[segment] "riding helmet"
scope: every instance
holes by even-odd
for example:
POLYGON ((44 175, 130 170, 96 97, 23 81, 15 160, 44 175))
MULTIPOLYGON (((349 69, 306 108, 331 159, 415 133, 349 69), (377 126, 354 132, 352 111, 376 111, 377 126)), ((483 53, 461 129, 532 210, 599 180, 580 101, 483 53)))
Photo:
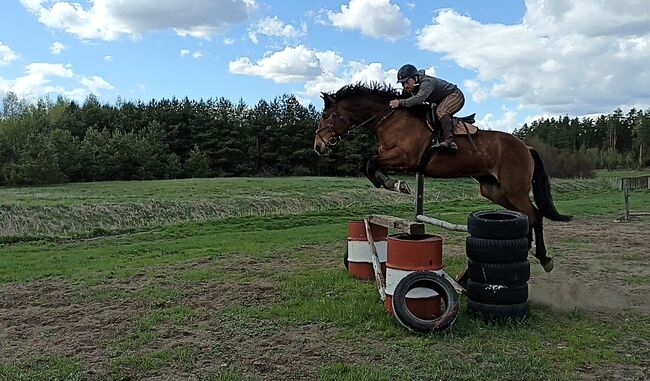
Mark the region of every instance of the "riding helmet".
POLYGON ((399 83, 403 83, 405 82, 410 78, 418 74, 418 70, 417 69, 414 65, 410 64, 407 64, 402 66, 399 70, 397 75, 398 81, 399 83))

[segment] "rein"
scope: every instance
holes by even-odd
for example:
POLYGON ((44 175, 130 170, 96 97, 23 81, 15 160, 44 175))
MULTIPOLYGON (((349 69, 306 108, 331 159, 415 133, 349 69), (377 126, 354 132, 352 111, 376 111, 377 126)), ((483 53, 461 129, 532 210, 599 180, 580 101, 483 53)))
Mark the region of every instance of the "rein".
MULTIPOLYGON (((332 112, 333 117, 329 124, 323 128, 317 130, 316 133, 323 140, 324 140, 320 134, 323 131, 327 130, 331 130, 331 137, 325 142, 329 146, 333 146, 337 144, 340 140, 351 133, 355 130, 366 125, 377 118, 380 115, 390 108, 389 106, 378 113, 372 116, 361 123, 356 125, 349 126, 343 134, 338 134, 334 128, 335 118, 341 119, 344 124, 348 125, 346 121, 339 115, 337 111, 332 112)), ((377 123, 375 127, 377 128, 381 123, 396 111, 394 108, 393 110, 381 118, 377 123)))

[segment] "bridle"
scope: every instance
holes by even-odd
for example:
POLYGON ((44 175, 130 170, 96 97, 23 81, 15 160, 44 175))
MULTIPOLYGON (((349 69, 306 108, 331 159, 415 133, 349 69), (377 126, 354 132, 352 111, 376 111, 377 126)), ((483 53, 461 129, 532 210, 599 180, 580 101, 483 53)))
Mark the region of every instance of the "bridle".
MULTIPOLYGON (((336 145, 340 140, 351 133, 355 130, 366 125, 390 108, 389 106, 387 108, 372 116, 359 124, 350 126, 341 115, 339 115, 336 109, 333 112, 330 122, 323 128, 317 129, 316 134, 321 140, 325 142, 327 146, 332 147, 336 145), (335 123, 338 118, 346 125, 347 129, 340 135, 334 128, 335 123), (326 131, 332 132, 329 139, 325 140, 321 134, 326 131)), ((374 126, 377 127, 389 116, 397 109, 394 109, 387 114, 374 126)))

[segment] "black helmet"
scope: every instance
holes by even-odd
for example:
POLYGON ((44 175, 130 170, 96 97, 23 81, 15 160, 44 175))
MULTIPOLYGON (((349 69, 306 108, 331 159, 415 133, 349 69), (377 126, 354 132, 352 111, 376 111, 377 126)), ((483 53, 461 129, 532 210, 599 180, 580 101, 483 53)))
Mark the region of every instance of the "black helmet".
POLYGON ((397 76, 398 82, 403 83, 407 81, 410 77, 411 78, 419 73, 415 66, 410 64, 406 64, 401 67, 398 71, 397 76))

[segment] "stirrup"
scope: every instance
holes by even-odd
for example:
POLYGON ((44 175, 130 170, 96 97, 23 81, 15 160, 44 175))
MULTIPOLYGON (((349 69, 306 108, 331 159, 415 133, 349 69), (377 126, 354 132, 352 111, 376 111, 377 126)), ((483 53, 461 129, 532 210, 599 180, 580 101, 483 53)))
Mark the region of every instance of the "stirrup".
POLYGON ((433 150, 451 151, 453 152, 458 151, 458 147, 456 143, 454 142, 442 141, 431 146, 430 149, 433 150))

